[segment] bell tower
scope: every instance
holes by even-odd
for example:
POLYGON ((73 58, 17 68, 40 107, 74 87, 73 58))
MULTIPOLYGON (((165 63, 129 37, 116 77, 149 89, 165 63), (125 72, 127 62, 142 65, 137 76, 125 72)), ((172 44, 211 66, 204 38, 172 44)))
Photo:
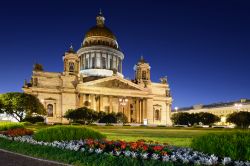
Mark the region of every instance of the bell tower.
POLYGON ((150 68, 151 68, 148 62, 147 64, 143 57, 142 55, 139 61, 135 66, 134 68, 135 72, 135 80, 137 84, 144 85, 144 87, 146 87, 151 83, 150 74, 150 68))
POLYGON ((74 50, 72 45, 71 45, 68 51, 66 51, 63 57, 64 65, 64 73, 69 74, 78 74, 79 70, 79 60, 77 55, 74 50))

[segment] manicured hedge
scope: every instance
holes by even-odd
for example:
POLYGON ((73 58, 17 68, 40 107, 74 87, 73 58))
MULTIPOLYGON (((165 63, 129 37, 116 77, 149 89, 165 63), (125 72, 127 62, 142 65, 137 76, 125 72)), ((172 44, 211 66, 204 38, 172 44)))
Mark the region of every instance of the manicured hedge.
POLYGON ((64 150, 52 147, 46 146, 36 145, 32 145, 27 143, 11 141, 1 138, 0 139, 0 148, 3 149, 23 154, 31 156, 45 159, 58 161, 64 163, 81 166, 109 166, 113 165, 130 166, 179 166, 185 166, 185 164, 179 163, 164 162, 156 160, 141 160, 124 157, 119 157, 113 156, 106 154, 107 155, 101 154, 93 154, 81 152, 77 152, 68 150, 64 150))
POLYGON ((0 122, 0 131, 5 131, 6 130, 20 128, 24 128, 24 124, 16 122, 0 122))
POLYGON ((65 141, 76 140, 92 138, 93 139, 101 139, 106 137, 106 136, 97 131, 85 127, 73 126, 55 126, 53 127, 45 128, 38 131, 34 134, 34 139, 40 141, 52 142, 55 141, 65 141))
POLYGON ((217 133, 212 133, 202 136, 194 138, 192 142, 191 147, 196 150, 201 151, 206 153, 215 154, 222 157, 230 157, 235 160, 250 160, 250 131, 241 131, 243 132, 239 132, 217 133))

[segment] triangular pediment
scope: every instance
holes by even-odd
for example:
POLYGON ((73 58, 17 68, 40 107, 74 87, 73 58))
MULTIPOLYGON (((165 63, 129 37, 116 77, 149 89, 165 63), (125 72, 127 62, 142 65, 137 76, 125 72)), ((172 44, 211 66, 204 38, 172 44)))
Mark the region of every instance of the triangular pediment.
POLYGON ((86 86, 101 87, 105 88, 118 89, 122 89, 135 90, 139 90, 141 91, 145 89, 136 84, 130 81, 117 76, 111 76, 113 77, 108 77, 101 79, 97 79, 99 80, 91 81, 83 84, 86 86))

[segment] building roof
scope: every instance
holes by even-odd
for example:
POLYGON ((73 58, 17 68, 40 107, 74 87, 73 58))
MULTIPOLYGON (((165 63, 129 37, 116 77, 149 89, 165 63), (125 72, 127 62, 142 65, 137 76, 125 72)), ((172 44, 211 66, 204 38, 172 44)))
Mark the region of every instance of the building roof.
MULTIPOLYGON (((233 106, 237 103, 240 103, 244 105, 245 104, 250 104, 250 99, 239 99, 241 100, 226 102, 221 102, 209 104, 203 105, 201 104, 192 106, 179 108, 178 111, 188 111, 194 109, 203 109, 208 108, 206 109, 212 108, 227 107, 233 106)), ((176 110, 172 110, 173 113, 176 110)))

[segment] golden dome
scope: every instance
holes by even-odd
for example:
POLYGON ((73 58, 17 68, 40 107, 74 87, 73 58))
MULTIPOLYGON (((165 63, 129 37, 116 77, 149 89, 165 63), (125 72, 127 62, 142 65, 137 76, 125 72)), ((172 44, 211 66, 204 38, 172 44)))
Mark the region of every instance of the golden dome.
POLYGON ((101 12, 96 16, 96 25, 88 30, 86 34, 83 42, 82 47, 86 47, 99 45, 106 46, 119 50, 118 43, 117 43, 115 35, 113 34, 111 30, 104 25, 105 19, 101 12))
POLYGON ((85 38, 89 37, 100 36, 111 38, 111 39, 116 40, 116 37, 115 36, 110 29, 105 26, 99 26, 97 25, 93 27, 88 30, 85 36, 85 38))

